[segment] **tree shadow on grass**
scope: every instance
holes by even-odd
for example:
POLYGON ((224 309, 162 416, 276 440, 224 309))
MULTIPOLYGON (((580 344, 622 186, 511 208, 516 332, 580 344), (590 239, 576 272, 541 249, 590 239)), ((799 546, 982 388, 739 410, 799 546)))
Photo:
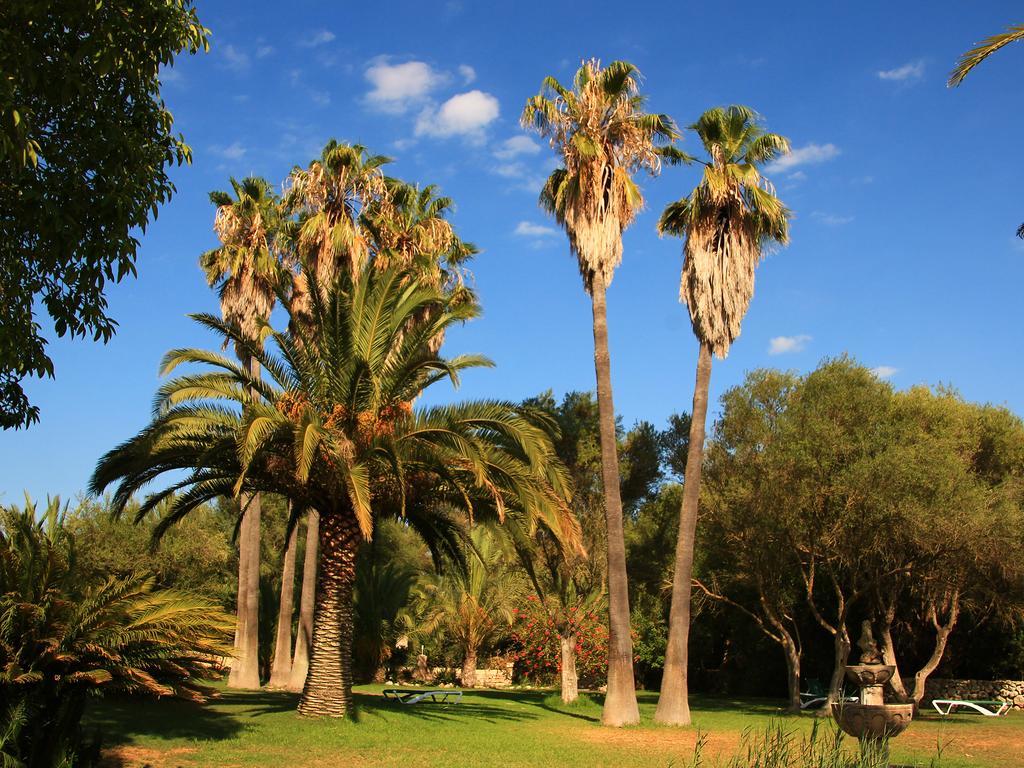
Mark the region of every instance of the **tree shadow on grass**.
POLYGON ((143 736, 167 740, 179 739, 200 740, 221 740, 233 738, 242 731, 243 725, 228 712, 218 710, 211 706, 170 699, 157 700, 133 698, 108 697, 94 703, 87 712, 83 723, 87 731, 99 730, 104 745, 129 744, 135 741, 136 737, 143 736))
POLYGON ((466 692, 461 701, 448 703, 425 701, 415 704, 406 704, 385 698, 381 695, 365 693, 355 693, 356 710, 355 721, 377 717, 388 717, 397 714, 419 720, 443 722, 478 720, 490 723, 522 721, 536 719, 536 715, 524 711, 520 711, 475 700, 481 697, 477 691, 466 692))

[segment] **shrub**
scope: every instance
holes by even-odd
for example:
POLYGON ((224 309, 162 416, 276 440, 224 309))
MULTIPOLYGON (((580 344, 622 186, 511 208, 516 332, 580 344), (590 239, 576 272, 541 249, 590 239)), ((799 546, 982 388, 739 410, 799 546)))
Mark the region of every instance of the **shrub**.
MULTIPOLYGON (((535 684, 551 684, 557 682, 561 669, 561 651, 559 639, 559 622, 545 611, 535 596, 529 596, 526 608, 516 609, 512 633, 514 672, 516 679, 528 681, 535 684)), ((577 638, 576 649, 576 662, 579 685, 583 688, 596 688, 606 683, 607 675, 608 631, 602 617, 594 611, 570 608, 560 618, 567 630, 574 632, 577 638)))

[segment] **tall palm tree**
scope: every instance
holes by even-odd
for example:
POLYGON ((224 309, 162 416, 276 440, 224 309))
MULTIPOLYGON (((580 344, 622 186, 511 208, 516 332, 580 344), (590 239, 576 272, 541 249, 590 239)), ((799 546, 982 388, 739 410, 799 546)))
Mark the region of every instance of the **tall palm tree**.
POLYGON ((222 355, 201 350, 174 350, 165 357, 165 373, 182 364, 201 364, 210 372, 178 376, 162 386, 154 420, 145 430, 102 458, 90 483, 97 493, 117 482, 114 503, 122 506, 143 485, 168 471, 177 474, 169 487, 146 498, 139 510, 143 514, 165 498, 177 493, 161 524, 161 531, 205 501, 226 494, 276 492, 292 500, 290 527, 308 508, 319 511, 319 565, 309 670, 298 710, 305 715, 344 716, 352 712, 352 597, 357 546, 373 534, 376 519, 399 517, 424 538, 434 555, 462 562, 463 515, 473 519, 520 516, 543 524, 560 536, 576 541, 579 529, 568 507, 564 471, 555 457, 550 437, 509 402, 476 401, 416 410, 410 404, 427 388, 445 378, 457 382, 461 370, 489 363, 478 355, 445 359, 427 352, 429 340, 442 330, 475 315, 474 307, 452 306, 446 296, 399 271, 364 268, 353 277, 343 271, 328 292, 310 284, 310 325, 269 334, 274 353, 249 345, 236 328, 208 315, 197 316, 201 323, 253 353, 271 380, 263 381, 222 355), (430 321, 411 328, 408 322, 430 304, 439 308, 430 321), (191 470, 182 481, 177 472, 191 470))
MULTIPOLYGON (((221 243, 219 247, 206 252, 200 257, 200 264, 210 285, 218 287, 224 321, 238 327, 246 340, 257 342, 263 325, 269 319, 275 300, 275 290, 281 270, 272 249, 274 236, 279 220, 278 199, 268 181, 258 177, 248 177, 240 181, 230 178, 233 194, 216 190, 208 195, 216 208, 214 229, 221 243)), ((239 539, 239 567, 235 659, 231 667, 228 686, 238 688, 258 688, 260 684, 258 656, 260 518, 261 510, 259 496, 242 498, 242 520, 239 539)), ((239 356, 249 367, 254 376, 259 375, 255 360, 238 347, 239 356)))
POLYGON ((472 551, 468 553, 466 568, 449 568, 444 573, 423 580, 412 608, 418 613, 414 634, 431 635, 438 631, 462 654, 461 686, 468 688, 477 687, 477 654, 510 628, 514 618, 514 610, 525 595, 525 585, 520 574, 510 568, 506 555, 493 534, 482 526, 475 526, 471 535, 472 551))
MULTIPOLYGON (((955 68, 951 73, 947 84, 950 88, 959 86, 968 74, 985 59, 1008 44, 1024 39, 1024 23, 1008 27, 1006 32, 997 34, 983 40, 973 48, 962 55, 955 68)), ((1016 232, 1018 237, 1024 239, 1024 224, 1020 224, 1016 232)))
POLYGON ((577 258, 584 286, 592 301, 595 360, 601 431, 601 444, 608 547, 609 616, 609 657, 608 688, 602 719, 605 724, 618 726, 639 722, 635 691, 624 543, 606 315, 606 291, 622 255, 622 233, 643 206, 642 193, 630 175, 643 168, 656 175, 660 167, 659 141, 670 141, 678 136, 674 123, 665 115, 644 113, 644 98, 638 94, 640 72, 628 62, 616 61, 603 69, 597 60, 583 61, 569 90, 552 77, 544 78, 539 94, 528 99, 520 121, 549 139, 564 163, 551 174, 541 194, 540 203, 566 231, 571 251, 577 258))
POLYGON ((760 173, 757 167, 790 150, 786 138, 763 130, 754 111, 741 105, 707 110, 691 128, 696 131, 708 155, 701 180, 689 196, 667 205, 658 223, 659 233, 684 237, 680 298, 687 306, 699 349, 671 602, 669 636, 663 681, 655 719, 667 724, 690 724, 687 678, 691 583, 712 354, 724 359, 738 334, 753 294, 755 270, 769 244, 787 244, 790 212, 778 199, 773 186, 760 173))

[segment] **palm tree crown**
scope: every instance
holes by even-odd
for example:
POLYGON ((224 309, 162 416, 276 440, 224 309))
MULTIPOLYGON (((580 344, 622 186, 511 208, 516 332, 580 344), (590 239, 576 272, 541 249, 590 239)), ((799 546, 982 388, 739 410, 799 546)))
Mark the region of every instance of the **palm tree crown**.
MULTIPOLYGON (((630 175, 641 168, 657 174, 663 154, 656 145, 679 137, 674 122, 667 115, 644 113, 644 98, 638 92, 640 73, 631 63, 616 60, 603 69, 597 60, 585 61, 575 74, 572 90, 566 88, 551 76, 544 79, 540 93, 528 99, 521 118, 522 125, 536 129, 561 153, 564 166, 553 171, 541 194, 541 205, 554 215, 567 232, 573 253, 577 256, 586 289, 590 292, 597 276, 607 288, 622 256, 621 234, 644 204, 641 191, 630 175)), ((682 155, 670 154, 673 160, 682 155)))
POLYGON ((205 252, 199 260, 210 286, 218 286, 224 319, 239 326, 248 340, 257 338, 260 326, 270 317, 280 272, 277 258, 273 252, 274 238, 279 224, 278 199, 269 182, 259 177, 248 177, 240 181, 230 178, 233 194, 222 191, 211 192, 209 198, 217 207, 214 229, 221 243, 220 247, 205 252))
POLYGON ((706 164, 700 182, 690 195, 668 205, 659 220, 659 233, 686 237, 679 299, 687 305, 695 335, 719 357, 724 358, 741 329, 741 324, 753 294, 755 269, 769 243, 788 244, 790 211, 779 200, 771 183, 761 175, 757 167, 789 151, 788 139, 763 130, 754 111, 742 105, 709 109, 690 127, 697 132, 710 159, 706 164))

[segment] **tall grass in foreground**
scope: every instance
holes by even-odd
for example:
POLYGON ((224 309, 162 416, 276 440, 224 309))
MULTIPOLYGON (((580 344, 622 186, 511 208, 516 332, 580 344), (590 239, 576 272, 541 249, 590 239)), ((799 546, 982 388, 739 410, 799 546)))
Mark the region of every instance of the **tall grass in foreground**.
MULTIPOLYGON (((690 768, 702 768, 713 765, 725 768, 890 768, 888 738, 877 741, 866 740, 858 743, 855 749, 848 748, 849 740, 843 732, 834 726, 825 726, 815 721, 809 735, 799 737, 778 721, 771 721, 762 730, 746 729, 743 734, 739 752, 726 762, 707 763, 703 757, 708 738, 707 732, 698 733, 690 768)), ((934 754, 926 768, 941 768, 942 744, 938 743, 934 754)), ((924 768, 923 764, 915 763, 914 766, 892 766, 892 768, 924 768)))

